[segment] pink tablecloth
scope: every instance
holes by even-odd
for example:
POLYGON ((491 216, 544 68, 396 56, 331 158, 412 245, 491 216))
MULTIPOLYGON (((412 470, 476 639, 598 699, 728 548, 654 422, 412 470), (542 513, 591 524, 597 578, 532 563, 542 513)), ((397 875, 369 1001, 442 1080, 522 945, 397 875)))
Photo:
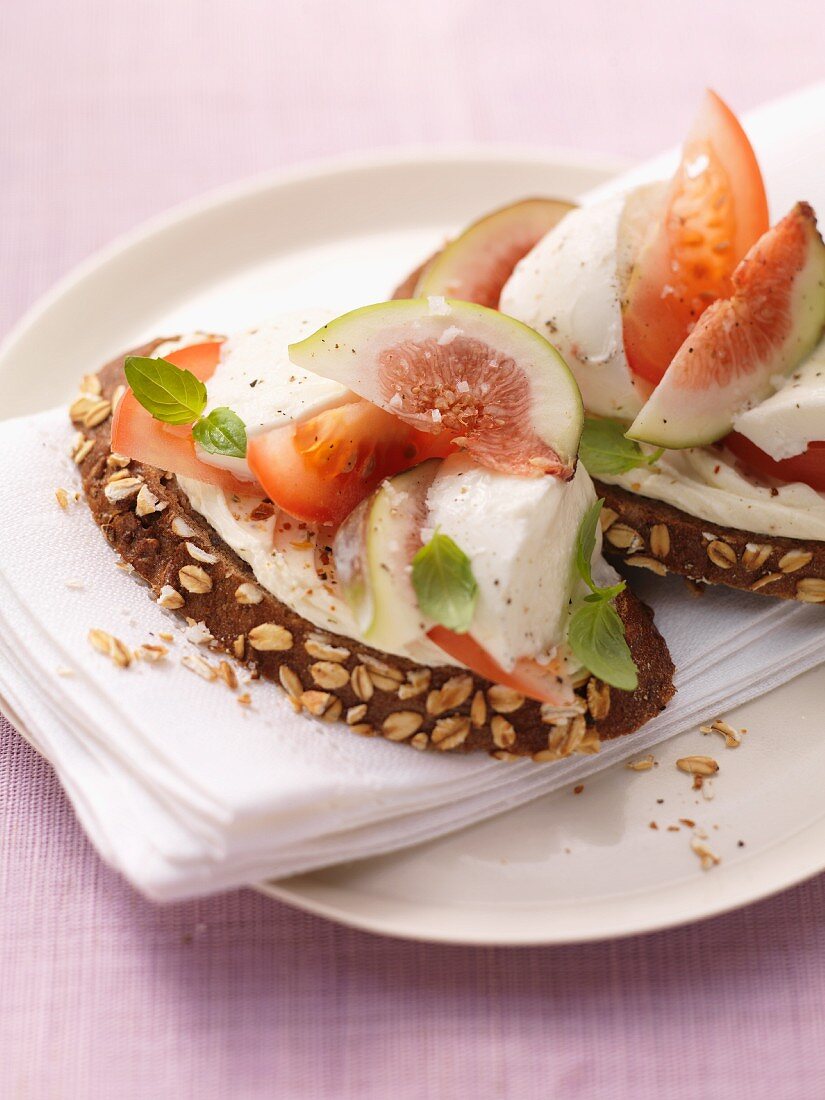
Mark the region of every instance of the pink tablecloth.
MULTIPOLYGON (((141 900, 96 860, 48 768, 3 723, 0 736, 0 1095, 34 1097, 351 1097, 473 1096, 809 1098, 825 1095, 825 880, 820 879, 749 910, 692 928, 610 945, 554 950, 459 950, 395 943, 338 928, 245 892, 160 910, 141 900)), ((307 157, 396 143, 503 140, 642 157, 680 135, 703 83, 714 83, 740 110, 822 75, 825 19, 803 0, 768 6, 736 0, 719 4, 538 0, 506 5, 485 0, 350 1, 296 0, 27 0, 0 4, 0 332, 61 273, 115 234, 180 199, 224 181, 307 157)))

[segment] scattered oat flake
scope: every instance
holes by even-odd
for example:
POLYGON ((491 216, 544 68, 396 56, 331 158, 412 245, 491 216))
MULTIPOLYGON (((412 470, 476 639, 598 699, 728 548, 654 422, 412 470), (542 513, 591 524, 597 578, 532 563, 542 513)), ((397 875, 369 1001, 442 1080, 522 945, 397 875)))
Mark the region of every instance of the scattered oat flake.
POLYGON ((135 658, 151 663, 156 663, 164 659, 168 653, 168 649, 162 645, 151 643, 139 645, 135 651, 135 658))
POLYGON ((694 828, 696 823, 692 819, 684 818, 679 818, 679 822, 684 825, 690 828, 694 828))
POLYGON ((709 756, 695 755, 679 758, 676 762, 677 769, 694 776, 705 777, 713 775, 719 771, 719 764, 715 759, 709 756))
POLYGON ((216 680, 218 676, 216 668, 203 658, 195 654, 185 654, 181 659, 182 665, 197 675, 209 682, 216 680))
POLYGON ((57 488, 55 491, 55 497, 61 509, 66 510, 68 507, 69 498, 66 490, 62 488, 57 488))
POLYGON ((629 761, 624 765, 627 769, 639 772, 650 770, 655 766, 656 762, 653 754, 649 754, 636 760, 629 761))
POLYGON ((93 627, 88 634, 88 640, 95 650, 111 659, 116 666, 126 668, 131 664, 132 654, 122 641, 105 631, 93 627))
POLYGON ((251 698, 250 693, 246 692, 237 696, 237 701, 240 705, 245 706, 251 705, 251 698))
POLYGON ((654 830, 658 830, 659 826, 658 825, 655 821, 650 821, 649 824, 649 829, 654 830))
POLYGON ((584 784, 579 784, 573 788, 573 794, 578 795, 582 793, 584 789, 584 784))
POLYGON ((720 863, 720 858, 704 843, 704 839, 698 836, 694 836, 691 840, 691 848, 700 860, 702 870, 707 871, 720 863))
POLYGON ((701 790, 702 796, 706 801, 710 801, 714 798, 715 792, 713 780, 707 777, 701 785, 701 790))
POLYGON ((700 732, 706 735, 713 733, 718 733, 724 738, 726 747, 731 749, 739 747, 742 742, 742 734, 746 731, 742 730, 737 730, 722 719, 715 719, 709 724, 700 726, 700 732))
POLYGON ((82 590, 86 587, 83 581, 76 579, 69 579, 64 582, 66 587, 72 590, 82 590))
POLYGON ((680 827, 677 825, 671 825, 667 827, 667 831, 674 832, 676 832, 680 831, 680 827))

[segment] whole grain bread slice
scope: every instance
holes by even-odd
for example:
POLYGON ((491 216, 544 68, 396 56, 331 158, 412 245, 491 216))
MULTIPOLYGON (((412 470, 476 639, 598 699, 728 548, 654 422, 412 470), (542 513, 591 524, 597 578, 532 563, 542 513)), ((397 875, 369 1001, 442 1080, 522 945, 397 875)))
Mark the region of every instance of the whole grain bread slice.
POLYGON ((784 599, 825 604, 825 543, 768 535, 731 528, 698 518, 667 504, 596 480, 596 492, 606 500, 602 514, 605 555, 622 560, 629 565, 645 568, 661 575, 671 571, 702 584, 719 584, 784 599))
MULTIPOLYGON (((631 693, 614 689, 589 676, 578 686, 576 704, 562 713, 460 668, 423 666, 379 652, 351 639, 321 631, 259 586, 252 571, 189 504, 174 475, 112 455, 110 408, 125 380, 121 357, 85 384, 96 392, 72 406, 73 421, 80 430, 74 449, 91 513, 112 546, 150 587, 163 605, 208 628, 219 647, 259 676, 279 683, 296 707, 326 721, 345 723, 354 734, 379 736, 424 750, 462 752, 482 750, 504 760, 528 756, 537 761, 558 760, 574 752, 597 753, 600 741, 632 733, 663 709, 673 694, 673 663, 650 610, 627 590, 618 597, 617 605, 639 673, 639 689, 631 693), (197 561, 189 550, 197 547, 197 561)), ((150 356, 160 339, 131 353, 150 356)))

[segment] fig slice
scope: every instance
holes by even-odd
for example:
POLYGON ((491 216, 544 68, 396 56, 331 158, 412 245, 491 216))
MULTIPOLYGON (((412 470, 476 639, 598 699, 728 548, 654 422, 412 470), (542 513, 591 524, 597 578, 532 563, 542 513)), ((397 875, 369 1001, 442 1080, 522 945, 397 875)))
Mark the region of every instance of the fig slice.
POLYGON ((445 431, 481 465, 502 472, 528 476, 554 475, 566 480, 573 476, 583 420, 580 392, 562 357, 544 338, 525 325, 494 310, 476 304, 432 297, 388 302, 362 308, 335 319, 304 340, 289 347, 290 361, 306 370, 337 381, 417 429, 432 433, 445 431))
MULTIPOLYGON (((472 302, 493 308, 498 307, 502 289, 516 265, 574 206, 562 200, 542 198, 531 198, 514 203, 486 215, 472 224, 423 266, 414 285, 413 297, 436 295, 472 302)), ((407 289, 409 281, 402 285, 407 289)))
POLYGON ((426 630, 413 588, 409 566, 422 543, 421 533, 427 514, 427 493, 440 464, 439 459, 431 459, 414 468, 384 481, 374 493, 359 504, 338 529, 333 542, 336 575, 343 595, 365 640, 378 648, 395 652, 422 637, 426 630))
POLYGON ((807 203, 798 203, 788 215, 759 239, 732 274, 733 297, 717 301, 707 308, 674 357, 663 378, 627 433, 631 438, 668 448, 684 448, 712 443, 729 433, 737 413, 769 396, 776 388, 771 379, 789 373, 811 353, 825 329, 825 246, 818 232, 814 212, 807 203))

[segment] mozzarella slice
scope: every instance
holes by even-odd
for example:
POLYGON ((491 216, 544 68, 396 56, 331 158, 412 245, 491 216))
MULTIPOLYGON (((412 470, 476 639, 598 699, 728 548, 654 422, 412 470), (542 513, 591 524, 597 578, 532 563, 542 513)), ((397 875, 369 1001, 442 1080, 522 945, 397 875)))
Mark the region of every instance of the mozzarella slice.
POLYGON ((805 363, 791 375, 780 380, 781 388, 774 394, 754 407, 738 415, 734 420, 734 429, 776 460, 786 459, 803 453, 811 442, 825 440, 825 339, 823 339, 805 363))
POLYGON ((578 382, 587 412, 631 421, 642 408, 643 396, 636 388, 624 351, 621 306, 621 280, 619 234, 627 197, 620 195, 601 203, 572 211, 521 260, 503 289, 499 309, 536 329, 558 348, 578 382))
POLYGON ((468 556, 480 592, 470 633, 506 670, 512 668, 518 657, 548 655, 566 636, 569 602, 578 583, 574 560, 574 548, 581 519, 596 497, 592 482, 580 463, 573 479, 567 483, 551 477, 525 478, 497 473, 475 465, 467 456, 458 454, 444 460, 427 495, 429 530, 424 531, 425 541, 435 529, 451 537, 468 556))

